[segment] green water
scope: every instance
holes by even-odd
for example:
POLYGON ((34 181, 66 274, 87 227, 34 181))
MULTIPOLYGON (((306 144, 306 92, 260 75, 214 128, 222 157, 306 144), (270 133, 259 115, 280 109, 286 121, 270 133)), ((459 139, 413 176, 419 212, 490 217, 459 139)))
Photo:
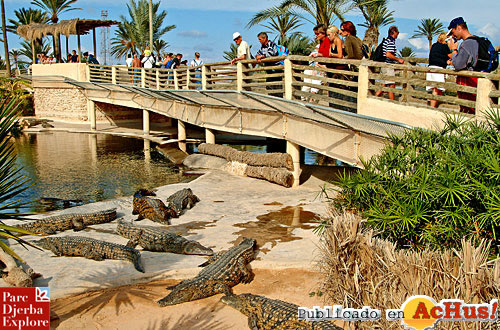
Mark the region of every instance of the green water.
MULTIPOLYGON (((42 198, 56 198, 68 200, 81 200, 84 204, 132 195, 138 188, 150 188, 192 180, 195 177, 183 175, 179 169, 166 159, 147 141, 137 139, 98 134, 99 135, 58 132, 51 133, 25 134, 15 139, 15 147, 17 154, 17 163, 22 166, 24 175, 31 179, 32 186, 20 196, 23 201, 30 201, 42 198)), ((47 204, 36 203, 27 210, 34 211, 47 211, 47 204)))

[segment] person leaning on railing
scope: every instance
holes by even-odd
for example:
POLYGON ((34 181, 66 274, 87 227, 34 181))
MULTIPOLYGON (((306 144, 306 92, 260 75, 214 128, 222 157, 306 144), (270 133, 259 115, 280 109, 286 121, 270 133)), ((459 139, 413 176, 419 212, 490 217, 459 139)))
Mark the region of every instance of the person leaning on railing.
MULTIPOLYGON (((344 58, 344 44, 339 35, 339 29, 334 25, 330 25, 327 30, 327 35, 331 46, 329 55, 331 58, 342 59, 344 58)), ((332 91, 328 92, 330 98, 337 99, 342 101, 346 101, 346 95, 338 92, 332 91)), ((348 66, 344 64, 333 63, 326 66, 329 68, 346 71, 348 70, 348 66)), ((330 78, 347 80, 348 78, 345 74, 337 73, 329 73, 326 75, 330 78)), ((330 101, 329 106, 342 110, 350 111, 350 108, 330 101)), ((339 89, 347 89, 345 84, 342 84, 330 82, 327 86, 332 87, 339 89)))
POLYGON ((345 54, 344 58, 348 59, 352 59, 361 60, 363 57, 362 46, 363 44, 360 38, 356 36, 357 32, 354 24, 350 21, 346 21, 341 24, 340 29, 340 34, 344 39, 345 50, 345 54))
MULTIPOLYGON (((441 33, 438 37, 436 42, 432 46, 429 53, 429 68, 435 68, 444 69, 447 67, 447 63, 451 56, 450 50, 446 43, 447 33, 441 33)), ((444 83, 446 78, 445 74, 439 73, 430 73, 430 72, 426 74, 426 79, 427 81, 444 83)), ((429 84, 426 88, 427 92, 431 90, 433 95, 442 95, 445 89, 441 87, 435 87, 429 84)), ((430 106, 436 108, 437 108, 439 100, 430 100, 430 106)))
MULTIPOLYGON (((262 60, 266 58, 278 56, 278 52, 277 45, 273 41, 269 40, 266 32, 262 32, 258 34, 258 39, 262 47, 257 51, 256 56, 257 61, 262 64, 266 67, 280 65, 280 62, 262 62, 262 60)), ((283 73, 283 70, 279 69, 275 69, 273 70, 266 70, 266 75, 273 74, 283 73)), ((281 81, 283 77, 270 77, 266 78, 266 82, 274 82, 281 81)), ((274 85, 270 86, 266 86, 266 89, 271 90, 280 88, 280 85, 274 85)), ((281 97, 281 93, 270 93, 270 95, 281 97)))

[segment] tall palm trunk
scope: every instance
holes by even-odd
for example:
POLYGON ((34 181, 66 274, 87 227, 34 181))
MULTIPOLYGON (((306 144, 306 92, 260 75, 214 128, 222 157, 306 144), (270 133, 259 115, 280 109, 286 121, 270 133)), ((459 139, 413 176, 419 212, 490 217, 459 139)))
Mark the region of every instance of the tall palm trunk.
POLYGON ((4 43, 5 57, 5 61, 7 73, 7 77, 11 77, 11 71, 9 55, 9 51, 7 37, 6 25, 5 10, 4 0, 1 0, 1 5, 2 25, 2 30, 4 43))
POLYGON ((365 35, 363 41, 363 43, 367 45, 370 50, 371 50, 374 45, 375 47, 378 45, 379 33, 378 28, 374 27, 375 26, 371 26, 366 30, 365 35))

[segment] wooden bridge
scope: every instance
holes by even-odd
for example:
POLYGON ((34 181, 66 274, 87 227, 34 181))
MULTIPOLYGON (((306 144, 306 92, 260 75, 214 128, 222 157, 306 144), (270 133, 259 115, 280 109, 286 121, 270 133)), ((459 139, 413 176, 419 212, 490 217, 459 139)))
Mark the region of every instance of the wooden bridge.
POLYGON ((114 66, 75 64, 37 65, 33 66, 33 82, 37 115, 40 107, 53 109, 43 115, 61 116, 57 109, 61 108, 60 97, 67 95, 67 102, 76 102, 81 109, 85 108, 87 116, 81 114, 81 119, 89 121, 92 129, 96 129, 98 122, 96 112, 103 111, 105 104, 142 111, 144 135, 150 134, 150 112, 177 120, 178 141, 186 140, 186 123, 205 128, 207 143, 214 143, 217 131, 287 140, 287 150, 294 160, 296 184, 300 173, 299 145, 354 166, 361 166, 360 159, 371 157, 383 147, 388 133, 397 133, 415 126, 430 128, 441 123, 446 115, 459 113, 460 105, 475 108, 477 114, 464 116, 482 118, 485 110, 498 105, 500 75, 444 70, 412 65, 394 65, 362 60, 315 59, 319 65, 312 66, 310 57, 290 56, 265 59, 262 63, 255 60, 237 62, 237 66, 231 66, 228 62, 212 63, 197 67, 181 67, 175 70, 161 69, 128 68, 124 66, 114 66), (425 79, 426 72, 447 73, 446 83, 433 83, 433 86, 447 89, 445 95, 432 95, 424 90, 430 84, 425 79), (478 77, 478 87, 461 86, 455 83, 457 75, 478 77), (395 101, 373 96, 377 90, 396 93, 395 101), (459 99, 456 92, 476 93, 476 101, 459 99), (381 67, 393 67, 397 76, 385 76, 379 73, 381 67), (397 82, 396 88, 383 87, 379 81, 389 80, 397 82), (441 103, 437 109, 427 106, 428 99, 436 99, 441 103), (57 95, 59 100, 50 101, 50 95, 57 95))

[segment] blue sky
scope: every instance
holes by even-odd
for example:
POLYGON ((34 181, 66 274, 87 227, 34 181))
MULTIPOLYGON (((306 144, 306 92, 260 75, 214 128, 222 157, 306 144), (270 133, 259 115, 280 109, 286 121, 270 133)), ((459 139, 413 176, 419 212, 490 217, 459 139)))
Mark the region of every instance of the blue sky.
MULTIPOLYGON (((276 5, 282 1, 266 0, 251 1, 245 0, 205 0, 181 1, 163 0, 160 7, 168 12, 166 24, 175 24, 177 28, 167 33, 163 38, 171 45, 167 50, 175 53, 180 52, 190 61, 194 56, 194 51, 199 51, 206 63, 223 60, 223 51, 229 49, 233 32, 239 31, 252 47, 253 54, 258 48, 257 33, 266 28, 257 26, 247 30, 246 24, 257 11, 276 5)), ((473 33, 489 37, 495 45, 500 45, 500 23, 497 16, 500 11, 500 0, 475 0, 473 6, 470 0, 439 1, 431 0, 391 0, 389 7, 393 10, 396 21, 401 33, 397 43, 398 49, 410 45, 419 56, 428 56, 428 43, 426 39, 409 39, 422 18, 440 18, 446 25, 454 17, 463 16, 473 33)), ((126 1, 108 0, 79 0, 76 5, 84 9, 62 14, 60 19, 68 19, 77 17, 99 19, 103 9, 109 10, 109 19, 119 19, 120 15, 127 15, 126 1)), ((6 6, 7 18, 12 18, 16 9, 33 6, 26 0, 5 0, 6 6)), ((354 10, 348 14, 348 18, 358 25, 363 21, 358 12, 354 10)), ((8 38, 10 48, 18 48, 20 40, 16 35, 9 34, 8 38)), ((92 49, 92 36, 82 36, 82 45, 85 50, 92 49)), ((307 35, 312 36, 312 25, 307 23, 298 29, 307 35)), ((76 36, 70 37, 70 49, 76 48, 76 36)), ((358 26, 358 35, 362 38, 364 34, 364 28, 358 26)), ((386 36, 388 26, 381 29, 381 36, 386 36)), ((100 46, 100 31, 98 31, 98 59, 100 46)), ((114 63, 123 63, 124 59, 114 60, 114 63)), ((110 37, 115 35, 112 27, 110 37)))

